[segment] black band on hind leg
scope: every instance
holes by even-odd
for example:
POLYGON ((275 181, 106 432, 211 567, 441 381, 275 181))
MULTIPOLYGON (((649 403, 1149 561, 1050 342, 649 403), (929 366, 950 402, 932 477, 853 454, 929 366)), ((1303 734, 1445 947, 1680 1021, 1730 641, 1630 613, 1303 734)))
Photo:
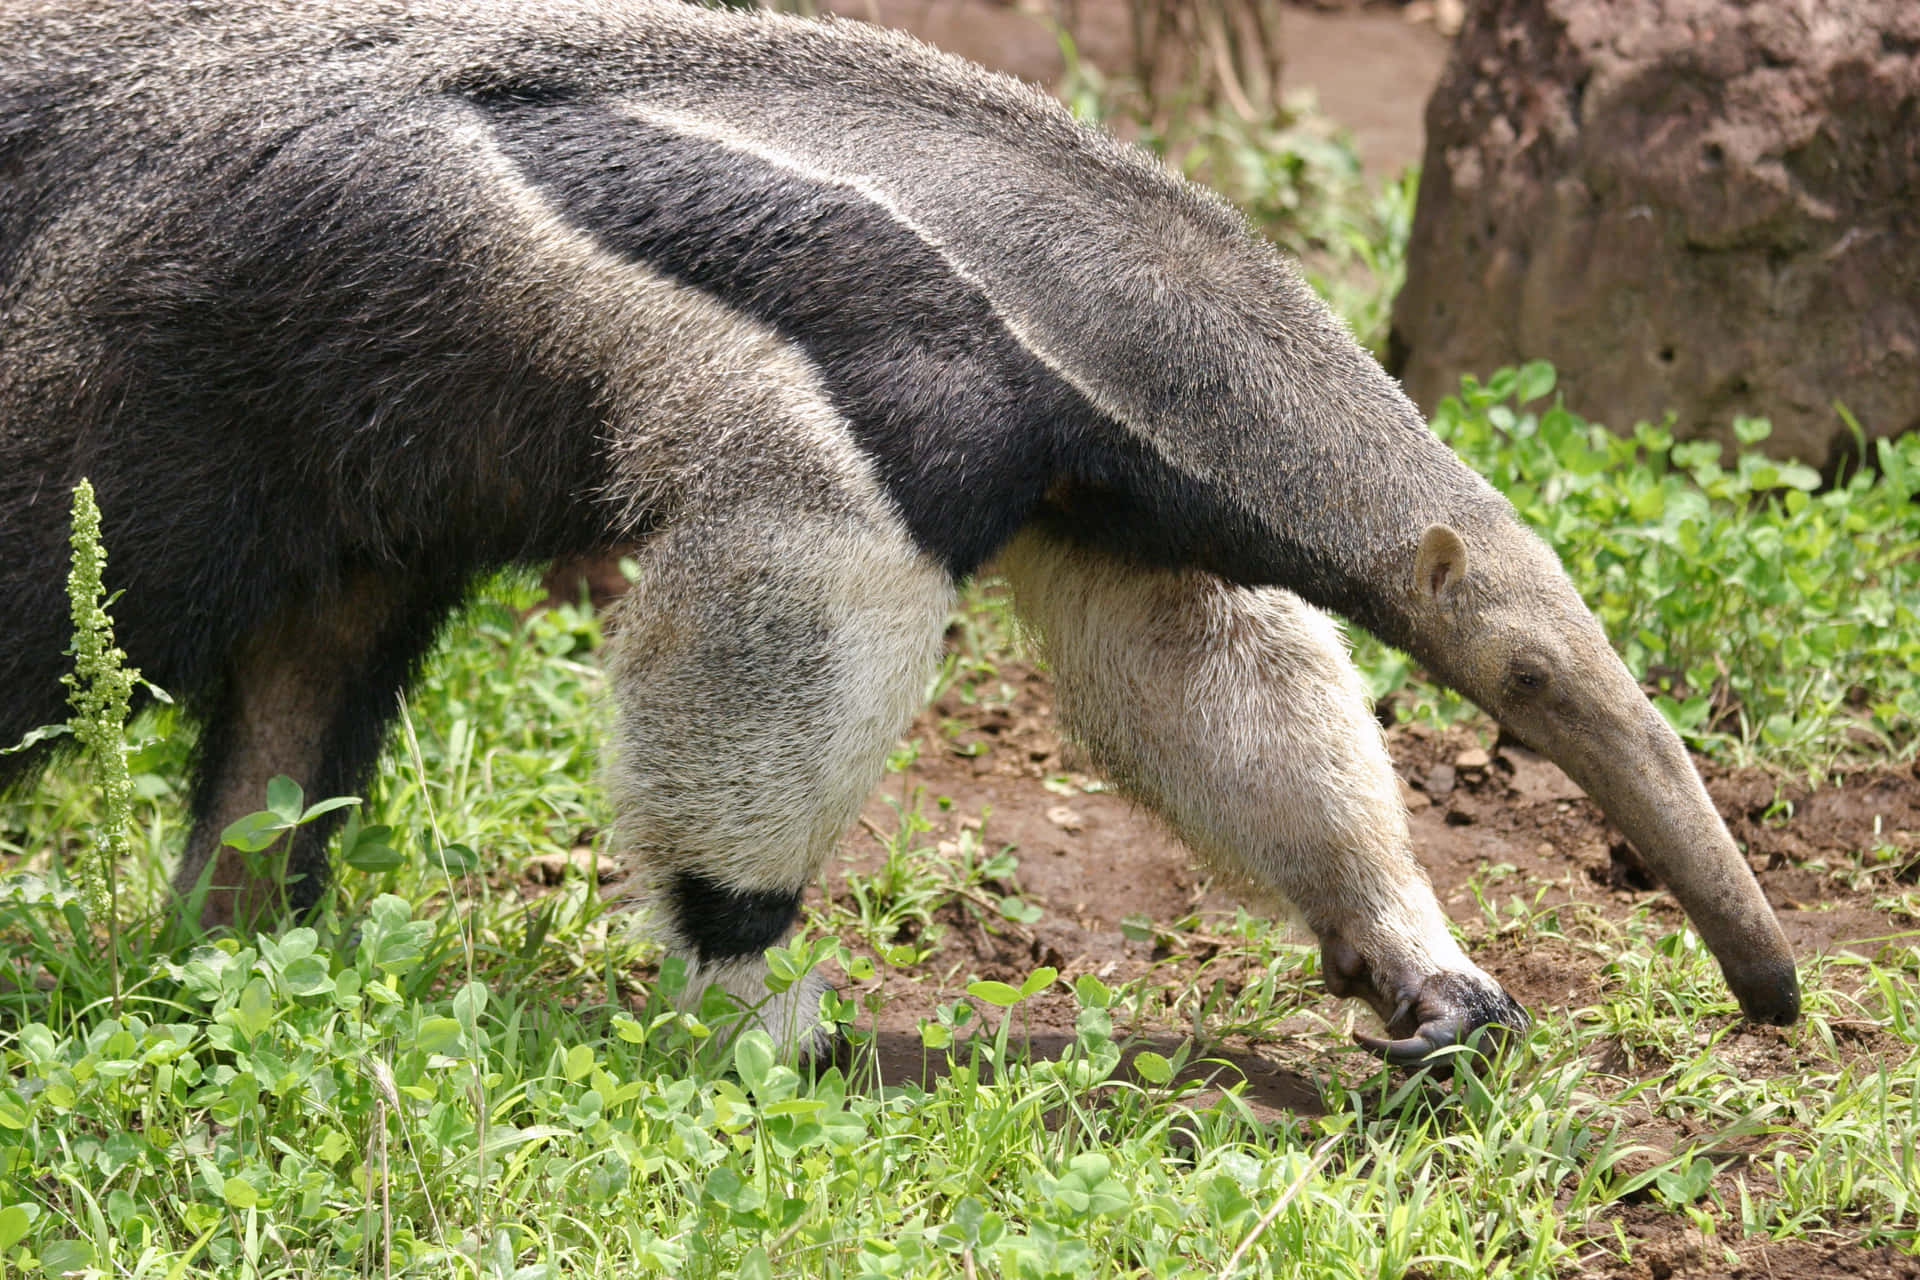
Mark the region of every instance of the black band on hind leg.
POLYGON ((800 890, 746 890, 730 888, 694 871, 675 872, 669 889, 677 932, 704 965, 762 952, 783 938, 798 916, 801 896, 800 890))

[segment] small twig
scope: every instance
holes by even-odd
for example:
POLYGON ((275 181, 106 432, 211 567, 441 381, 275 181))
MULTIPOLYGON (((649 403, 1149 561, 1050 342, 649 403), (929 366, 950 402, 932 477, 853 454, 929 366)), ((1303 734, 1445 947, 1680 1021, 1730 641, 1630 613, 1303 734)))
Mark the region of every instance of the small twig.
POLYGON ((1222 1269, 1223 1276, 1232 1273, 1258 1236, 1269 1226, 1304 1187, 1310 1178, 1320 1170, 1330 1158, 1334 1147, 1341 1135, 1337 1133, 1328 1136, 1315 1151, 1307 1166, 1281 1194, 1274 1204, 1266 1211, 1236 1248, 1222 1269))
POLYGON ((1234 60, 1232 42, 1226 26, 1226 21, 1218 9, 1207 5, 1196 10, 1197 33, 1195 42, 1202 47, 1201 62, 1211 61, 1219 89, 1231 109, 1245 121, 1252 122, 1258 119, 1258 113, 1242 87, 1234 60))
MULTIPOLYGON (((1004 915, 998 902, 979 890, 969 887, 955 886, 954 891, 955 896, 968 900, 990 915, 996 928, 1012 934, 1021 941, 1030 945, 1035 943, 1036 935, 1023 924, 1004 915)), ((985 925, 976 919, 976 924, 985 935, 985 925)))

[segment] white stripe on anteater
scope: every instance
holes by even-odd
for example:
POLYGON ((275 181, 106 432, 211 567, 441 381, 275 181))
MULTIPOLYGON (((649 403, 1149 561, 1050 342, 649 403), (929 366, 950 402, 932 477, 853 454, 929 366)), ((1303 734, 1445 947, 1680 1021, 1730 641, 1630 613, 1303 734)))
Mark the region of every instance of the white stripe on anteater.
POLYGON ((836 172, 765 140, 736 131, 720 120, 704 118, 683 112, 657 109, 631 102, 623 105, 624 113, 660 127, 711 142, 757 159, 811 181, 844 188, 868 200, 898 227, 920 240, 947 264, 955 278, 980 295, 1006 331, 1047 368, 1108 417, 1152 443, 1152 434, 1129 420, 1127 409, 1108 400, 1098 384, 1079 375, 1070 363, 1053 352, 1006 301, 998 297, 978 271, 962 260, 954 246, 909 214, 879 178, 871 174, 836 172))

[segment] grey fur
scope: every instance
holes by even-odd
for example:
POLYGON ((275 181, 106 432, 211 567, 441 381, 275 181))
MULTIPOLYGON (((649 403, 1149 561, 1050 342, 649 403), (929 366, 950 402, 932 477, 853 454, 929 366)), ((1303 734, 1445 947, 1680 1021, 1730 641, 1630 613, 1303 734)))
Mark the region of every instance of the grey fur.
MULTIPOLYGON (((324 792, 359 787, 416 659, 472 577, 494 565, 638 544, 646 570, 619 627, 620 759, 612 774, 624 845, 669 937, 716 981, 751 1002, 763 991, 750 947, 779 926, 878 773, 933 660, 953 582, 1000 555, 1060 672, 1063 717, 1113 773, 1206 856, 1297 911, 1326 943, 1330 985, 1370 1000, 1397 1039, 1368 1044, 1401 1058, 1525 1016, 1457 949, 1412 855, 1387 760, 1335 633, 1309 606, 1336 610, 1411 651, 1568 768, 1622 823, 1700 925, 1750 1015, 1791 1021, 1798 992, 1785 942, 1673 735, 1646 704, 1552 558, 1490 488, 1460 465, 1280 257, 1250 236, 1236 213, 1020 85, 867 26, 702 11, 665 0, 153 0, 51 0, 0 15, 0 597, 16 602, 15 646, 0 655, 0 740, 57 716, 64 493, 84 473, 100 490, 131 656, 207 725, 183 887, 212 864, 211 916, 258 915, 271 895, 213 856, 216 832, 277 771, 324 792)), ((295 905, 313 901, 325 874, 323 830, 295 849, 295 905)), ((761 1012, 784 1038, 810 1041, 810 990, 761 1012)))

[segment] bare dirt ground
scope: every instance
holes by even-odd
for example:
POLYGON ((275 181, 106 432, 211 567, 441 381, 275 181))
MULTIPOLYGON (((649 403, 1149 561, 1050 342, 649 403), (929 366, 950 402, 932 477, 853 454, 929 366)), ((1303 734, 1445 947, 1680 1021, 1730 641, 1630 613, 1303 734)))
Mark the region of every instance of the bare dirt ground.
MULTIPOLYGON (((891 969, 847 994, 885 996, 874 1019, 884 1076, 917 1079, 926 1068, 917 1027, 976 977, 1018 983, 1042 964, 1119 983, 1145 977, 1167 993, 1169 1009, 1198 982, 1235 991, 1233 896, 1216 890, 1188 854, 1147 815, 1112 793, 1062 794, 1061 777, 1086 781, 1051 726, 1050 688, 1041 673, 1006 664, 992 683, 1011 685, 1011 696, 971 700, 963 688, 945 694, 916 724, 917 760, 885 783, 847 844, 848 865, 871 872, 885 860, 882 836, 896 829, 900 802, 933 824, 913 842, 931 848, 973 831, 990 852, 1012 845, 1019 864, 1013 878, 982 886, 981 907, 1012 891, 1043 913, 1029 925, 954 906, 938 915, 935 955, 917 968, 891 969)), ((1438 731, 1411 725, 1388 734, 1411 813, 1415 844, 1451 917, 1463 926, 1473 958, 1536 1011, 1595 999, 1610 981, 1607 929, 1643 907, 1677 930, 1684 916, 1648 879, 1618 835, 1558 768, 1516 745, 1493 740, 1485 726, 1438 731), (1492 928, 1472 888, 1496 904, 1515 900, 1589 922, 1565 931, 1580 944, 1492 928)), ((1920 943, 1920 921, 1875 907, 1873 887, 1850 887, 1862 850, 1891 847, 1909 880, 1920 871, 1920 765, 1863 772, 1817 792, 1756 770, 1730 771, 1703 764, 1714 798, 1757 873, 1803 963, 1824 953, 1920 943)), ((1353 1008, 1307 988, 1299 1012, 1264 1030, 1259 1040, 1232 1034, 1205 1042, 1203 1071, 1243 1084, 1254 1110, 1278 1126, 1322 1110, 1315 1079, 1338 1069, 1350 1080, 1367 1075, 1372 1064, 1345 1048, 1344 1022, 1353 1008)), ((1618 1224, 1634 1243, 1635 1266, 1594 1271, 1608 1276, 1920 1277, 1920 1261, 1892 1251, 1807 1242, 1729 1241, 1743 1261, 1740 1270, 1702 1256, 1700 1239, 1683 1217, 1652 1203, 1621 1205, 1618 1224)), ((1784 1077, 1809 1068, 1780 1029, 1739 1025, 1716 1050, 1747 1077, 1784 1077)), ((1055 1053, 1073 1037, 1075 1001, 1059 986, 1020 1006, 1020 1025, 1036 1054, 1055 1053)), ((1896 1047, 1886 1033, 1865 1024, 1839 1027, 1845 1058, 1872 1057, 1896 1047)), ((1668 1150, 1690 1135, 1674 1122, 1646 1115, 1634 1124, 1633 1141, 1668 1150)), ((1191 1028, 1139 1026, 1139 1047, 1171 1052, 1191 1028)), ((1629 1078, 1659 1070, 1627 1049, 1601 1069, 1629 1078)), ((1745 1172, 1757 1188, 1767 1175, 1758 1162, 1745 1172)), ((1703 1035, 1737 1020, 1703 1020, 1703 1035)))

